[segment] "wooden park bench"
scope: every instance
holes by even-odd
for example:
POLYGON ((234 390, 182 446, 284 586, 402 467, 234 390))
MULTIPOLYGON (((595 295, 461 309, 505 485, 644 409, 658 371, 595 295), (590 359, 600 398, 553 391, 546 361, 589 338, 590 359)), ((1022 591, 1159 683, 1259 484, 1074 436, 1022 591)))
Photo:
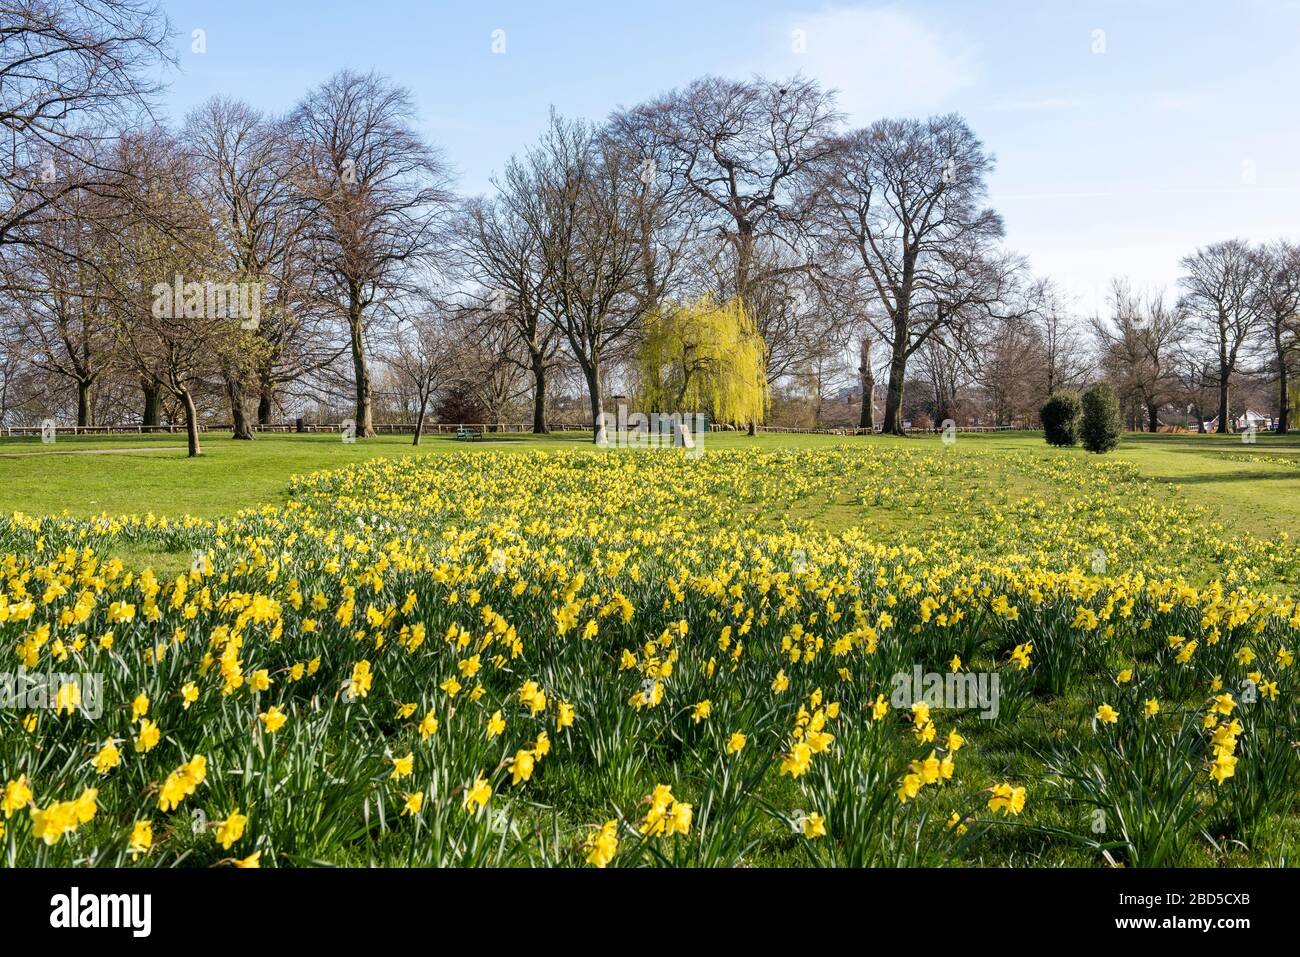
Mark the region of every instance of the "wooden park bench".
POLYGON ((476 440, 481 438, 482 432, 463 426, 459 426, 456 432, 456 438, 459 440, 476 440))

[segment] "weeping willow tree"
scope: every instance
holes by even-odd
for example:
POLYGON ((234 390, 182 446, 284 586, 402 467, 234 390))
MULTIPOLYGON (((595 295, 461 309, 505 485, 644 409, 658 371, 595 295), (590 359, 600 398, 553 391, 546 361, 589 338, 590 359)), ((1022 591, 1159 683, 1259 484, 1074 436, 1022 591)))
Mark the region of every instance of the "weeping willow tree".
POLYGON ((648 316, 637 360, 640 377, 640 400, 649 412, 706 411, 714 421, 736 424, 761 424, 767 406, 766 345, 738 299, 720 305, 707 295, 691 304, 670 306, 648 316))

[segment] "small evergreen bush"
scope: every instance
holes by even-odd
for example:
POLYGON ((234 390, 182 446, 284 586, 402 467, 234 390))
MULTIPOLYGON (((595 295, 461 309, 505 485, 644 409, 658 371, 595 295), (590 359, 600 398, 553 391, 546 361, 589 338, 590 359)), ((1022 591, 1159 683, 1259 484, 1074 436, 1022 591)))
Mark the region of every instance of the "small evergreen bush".
POLYGON ((1111 450, 1118 446, 1122 428, 1122 419, 1117 397, 1112 387, 1106 383, 1101 383, 1089 389, 1082 397, 1082 415, 1081 438, 1083 446, 1089 451, 1101 454, 1111 450))
POLYGON ((1078 443, 1082 408, 1078 395, 1071 391, 1058 391, 1054 392, 1040 410, 1040 417, 1047 443, 1056 446, 1072 446, 1078 443))

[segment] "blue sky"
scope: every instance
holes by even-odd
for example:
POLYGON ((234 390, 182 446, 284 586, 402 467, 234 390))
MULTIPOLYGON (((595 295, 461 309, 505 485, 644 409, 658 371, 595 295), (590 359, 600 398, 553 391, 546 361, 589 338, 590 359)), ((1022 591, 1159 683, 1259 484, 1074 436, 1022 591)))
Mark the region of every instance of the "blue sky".
POLYGON ((1125 274, 1139 285, 1174 288, 1180 256, 1200 244, 1236 236, 1256 240, 1300 235, 1300 0, 973 1, 823 4, 788 0, 471 2, 163 0, 178 32, 180 65, 165 103, 174 120, 214 93, 232 95, 271 112, 286 110, 309 88, 342 66, 380 70, 413 90, 426 136, 443 147, 457 169, 462 192, 484 192, 490 175, 542 129, 549 107, 594 119, 703 74, 783 76, 799 71, 839 90, 841 106, 858 126, 881 116, 960 111, 999 161, 991 192, 1008 225, 1008 245, 1027 256, 1035 272, 1057 277, 1087 313, 1098 307, 1110 277, 1125 274), (203 30, 206 52, 191 51, 193 30, 203 30), (493 31, 504 31, 505 52, 493 53, 493 31))

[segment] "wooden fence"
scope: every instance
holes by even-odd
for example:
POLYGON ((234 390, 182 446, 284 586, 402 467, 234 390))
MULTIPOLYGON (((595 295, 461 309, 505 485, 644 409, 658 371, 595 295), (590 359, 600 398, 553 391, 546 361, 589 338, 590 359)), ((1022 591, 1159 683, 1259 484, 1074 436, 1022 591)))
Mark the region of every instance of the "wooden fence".
MULTIPOLYGON (((788 434, 866 435, 864 434, 880 434, 881 426, 870 429, 852 427, 832 428, 795 428, 760 426, 757 431, 788 434)), ((1006 425, 1004 426, 955 426, 955 432, 968 433, 1037 430, 1032 427, 1019 425, 1006 425)), ((915 427, 908 429, 908 433, 939 434, 944 431, 942 427, 937 426, 928 428, 915 427)), ((714 426, 711 431, 733 431, 722 426, 714 426)), ((742 428, 734 431, 744 431, 742 428)))
MULTIPOLYGON (((55 436, 147 434, 186 434, 184 424, 153 426, 134 425, 56 426, 55 436)), ((424 425, 424 435, 453 434, 462 429, 491 434, 528 433, 532 431, 531 423, 436 423, 424 425)), ((274 423, 252 427, 255 432, 273 433, 326 434, 342 432, 341 424, 274 423)), ((872 430, 857 428, 800 428, 759 426, 757 431, 784 434, 859 435, 881 432, 879 426, 872 430)), ((40 426, 0 426, 0 437, 39 437, 43 434, 40 426)), ((1022 425, 999 426, 957 426, 955 431, 969 433, 1010 431, 1032 429, 1022 425)), ((377 434, 414 434, 415 424, 380 424, 373 427, 377 434)), ((550 432, 591 432, 591 425, 567 423, 550 426, 550 432)), ((217 433, 234 431, 231 423, 199 424, 200 433, 217 433)), ((744 428, 711 423, 708 428, 711 433, 744 432, 744 428)), ((935 434, 943 432, 940 426, 928 428, 912 428, 909 432, 935 434)))
MULTIPOLYGON (((131 425, 73 426, 55 426, 55 436, 150 434, 186 434, 186 427, 182 424, 153 426, 131 425)), ((436 423, 424 425, 423 434, 451 434, 463 429, 486 433, 528 433, 532 431, 532 424, 494 423, 436 423)), ((252 426, 253 431, 266 433, 335 434, 342 432, 341 424, 274 423, 252 426)), ((40 437, 43 431, 41 426, 0 426, 0 437, 40 437)), ((380 424, 373 427, 377 434, 414 434, 415 424, 380 424)), ((233 425, 225 423, 205 423, 198 426, 200 433, 233 432, 233 425)), ((590 426, 563 424, 550 427, 553 432, 575 431, 588 433, 590 426)))

